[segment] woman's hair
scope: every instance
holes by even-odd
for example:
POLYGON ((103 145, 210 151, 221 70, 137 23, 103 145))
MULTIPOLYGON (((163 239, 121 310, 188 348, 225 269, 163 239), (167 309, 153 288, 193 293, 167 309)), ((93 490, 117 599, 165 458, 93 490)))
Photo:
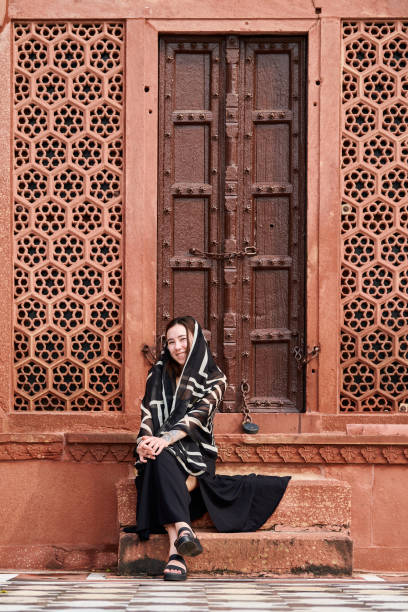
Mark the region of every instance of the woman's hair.
MULTIPOLYGON (((165 331, 166 343, 167 341, 167 334, 170 329, 176 325, 179 324, 185 327, 187 334, 187 355, 189 354, 191 347, 190 343, 189 332, 194 335, 195 327, 195 319, 190 316, 184 316, 180 317, 176 317, 167 324, 165 331)), ((167 369, 169 373, 174 379, 180 375, 182 371, 183 366, 175 361, 169 353, 169 359, 167 365, 167 369)))

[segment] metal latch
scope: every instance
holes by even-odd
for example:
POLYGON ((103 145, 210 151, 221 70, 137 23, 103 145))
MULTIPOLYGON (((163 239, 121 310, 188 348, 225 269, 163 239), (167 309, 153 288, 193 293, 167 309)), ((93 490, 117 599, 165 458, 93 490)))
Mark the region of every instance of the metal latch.
POLYGON ((300 370, 308 363, 312 360, 317 357, 320 352, 320 344, 314 345, 310 350, 308 346, 306 346, 306 351, 299 346, 295 346, 292 350, 292 352, 297 363, 297 368, 300 370))

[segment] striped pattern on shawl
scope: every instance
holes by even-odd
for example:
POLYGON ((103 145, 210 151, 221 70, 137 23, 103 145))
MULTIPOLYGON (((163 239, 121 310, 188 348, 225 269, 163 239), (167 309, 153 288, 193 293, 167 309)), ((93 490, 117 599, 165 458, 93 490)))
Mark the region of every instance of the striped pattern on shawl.
MULTIPOLYGON (((143 435, 161 436, 164 432, 172 430, 182 430, 188 435, 167 448, 177 459, 189 474, 197 476, 204 473, 207 468, 203 454, 216 458, 217 452, 213 434, 213 419, 226 387, 226 378, 216 364, 204 337, 200 326, 196 320, 194 334, 189 354, 184 365, 177 388, 169 374, 166 365, 171 358, 167 347, 163 350, 158 361, 150 370, 147 378, 145 395, 141 404, 142 418, 137 444, 143 435)), ((143 464, 137 459, 136 466, 138 470, 143 469, 143 464)))

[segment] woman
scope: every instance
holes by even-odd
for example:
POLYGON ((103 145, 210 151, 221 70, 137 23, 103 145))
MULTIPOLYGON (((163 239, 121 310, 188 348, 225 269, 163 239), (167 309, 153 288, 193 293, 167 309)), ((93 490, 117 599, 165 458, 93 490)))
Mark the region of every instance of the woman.
POLYGON ((166 344, 157 363, 151 369, 147 379, 145 396, 142 403, 142 420, 135 453, 137 457, 137 524, 135 529, 141 540, 149 539, 149 534, 167 531, 169 538, 169 560, 164 571, 164 580, 185 580, 187 576, 185 556, 195 556, 202 552, 201 544, 189 523, 207 511, 219 532, 256 531, 274 511, 284 493, 290 477, 259 476, 252 474, 245 476, 215 476, 217 452, 213 435, 213 419, 226 387, 226 378, 216 364, 205 340, 200 325, 190 316, 174 318, 166 327, 166 344))

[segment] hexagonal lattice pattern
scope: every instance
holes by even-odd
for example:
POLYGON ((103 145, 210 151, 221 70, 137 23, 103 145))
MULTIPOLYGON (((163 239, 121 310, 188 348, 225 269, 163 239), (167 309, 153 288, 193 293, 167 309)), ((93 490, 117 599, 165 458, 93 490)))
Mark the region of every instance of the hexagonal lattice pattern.
POLYGON ((375 193, 376 183, 376 178, 374 174, 365 168, 357 168, 344 175, 344 195, 358 202, 362 202, 375 193))
POLYGON ((120 363, 122 359, 122 335, 120 331, 108 337, 108 356, 113 359, 120 363))
POLYGON ((380 371, 380 386, 383 391, 393 397, 397 397, 407 393, 408 385, 408 370, 405 364, 398 361, 395 361, 384 366, 380 371))
POLYGON ((120 250, 120 242, 114 236, 105 233, 97 236, 91 240, 90 256, 92 261, 104 267, 110 265, 118 261, 120 250))
POLYGON ((51 363, 65 356, 65 337, 55 329, 47 329, 34 338, 34 352, 36 357, 47 363, 51 363))
POLYGON ((67 91, 66 86, 66 78, 54 71, 50 70, 39 77, 36 83, 36 96, 44 103, 51 106, 62 101, 66 96, 67 91))
POLYGON ((33 407, 35 411, 61 411, 65 410, 65 403, 64 399, 54 394, 54 393, 49 392, 36 398, 33 402, 33 407))
POLYGON ((364 95, 373 102, 380 104, 387 101, 396 95, 396 84, 394 76, 383 70, 377 70, 370 73, 363 78, 363 87, 364 95))
POLYGON ((396 231, 395 233, 388 235, 381 240, 381 256, 384 261, 394 266, 398 266, 407 263, 408 259, 408 239, 406 235, 396 231))
POLYGON ((53 248, 54 248, 53 257, 56 261, 67 267, 70 267, 79 262, 84 258, 84 242, 82 238, 70 233, 67 233, 60 236, 54 243, 53 248))
POLYGON ((366 264, 374 258, 374 241, 369 237, 361 233, 352 235, 344 241, 344 259, 349 263, 359 267, 366 264))
POLYGON ((68 103, 63 106, 57 108, 54 114, 54 129, 62 136, 64 136, 69 139, 77 135, 84 130, 84 115, 82 110, 77 105, 70 103, 68 103))
POLYGON ((101 163, 102 157, 102 146, 100 142, 87 136, 86 136, 74 142, 72 146, 72 159, 75 164, 81 168, 87 170, 97 167, 101 163))
POLYGON ((32 360, 17 367, 16 374, 16 383, 17 389, 21 392, 23 392, 29 396, 34 396, 47 388, 47 380, 46 369, 39 363, 32 360))
POLYGON ((342 362, 345 362, 355 358, 356 356, 357 341, 355 336, 348 332, 342 332, 341 337, 341 345, 340 349, 342 362))
POLYGON ((30 281, 29 273, 25 270, 19 266, 15 265, 14 268, 14 299, 20 298, 29 292, 30 288, 30 284, 29 279, 30 281))
POLYGON ((34 277, 34 285, 36 293, 46 299, 51 300, 62 294, 65 290, 65 273, 52 264, 48 264, 35 272, 34 277))
POLYGON ((391 201, 398 202, 406 198, 406 196, 408 189, 408 171, 407 169, 396 166, 383 174, 381 178, 381 192, 384 197, 391 201))
POLYGON ((16 201, 14 208, 14 234, 16 235, 25 230, 29 228, 30 215, 29 208, 26 206, 16 201))
POLYGON ((107 361, 103 361, 90 368, 90 374, 89 385, 91 390, 103 396, 111 395, 111 394, 119 389, 120 378, 119 377, 119 369, 113 364, 107 361))
POLYGON ((396 36, 383 44, 383 61, 386 66, 396 71, 405 70, 408 66, 408 42, 407 37, 396 36))
POLYGON ((95 326, 100 331, 105 332, 109 331, 113 327, 118 326, 120 322, 120 309, 118 304, 112 300, 105 297, 90 305, 91 315, 91 324, 95 326))
POLYGON ((47 65, 48 57, 48 49, 46 44, 34 37, 30 37, 20 44, 17 47, 18 66, 28 72, 33 73, 47 65))
POLYGON ((54 45, 54 65, 64 72, 68 73, 72 72, 84 64, 84 48, 82 44, 74 39, 66 38, 54 45))
POLYGON ((115 74, 109 78, 108 83, 108 98, 113 101, 117 102, 119 104, 123 104, 123 75, 121 71, 120 71, 115 74))
POLYGON ((90 111, 90 129, 99 136, 105 138, 110 136, 117 132, 120 128, 120 112, 110 104, 104 103, 103 104, 95 108, 90 111))
POLYGON ((343 387, 345 391, 358 398, 374 388, 375 378, 375 372, 369 365, 365 363, 356 362, 344 368, 343 373, 343 387))
POLYGON ((108 289, 110 293, 111 293, 119 299, 123 298, 122 297, 122 269, 120 266, 113 269, 108 272, 108 289))
POLYGON ((32 203, 46 196, 48 187, 48 177, 40 171, 35 169, 28 169, 17 176, 17 191, 19 196, 28 202, 32 203))
POLYGON ((68 332, 76 328, 84 323, 84 305, 71 297, 67 297, 60 300, 53 305, 53 313, 52 322, 65 332, 68 332))
POLYGON ((349 41, 345 47, 345 64, 357 71, 362 72, 375 65, 377 57, 377 45, 369 39, 362 36, 349 41))
POLYGON ((115 41, 107 37, 103 37, 96 40, 91 46, 91 65, 96 69, 104 73, 106 73, 121 65, 121 46, 115 41))
POLYGON ((343 73, 342 94, 343 94, 342 100, 344 104, 345 103, 350 101, 357 97, 358 93, 358 80, 356 76, 348 71, 344 70, 343 73))
POLYGON ((19 261, 29 267, 34 267, 46 260, 47 256, 47 241, 38 235, 33 233, 25 235, 17 240, 16 247, 16 256, 19 261))
POLYGON ((377 114, 375 109, 371 106, 361 102, 359 102, 353 106, 346 109, 345 114, 345 129, 347 130, 356 136, 363 136, 371 132, 376 127, 376 118, 377 114))
POLYGON ((408 360, 408 333, 404 333, 403 335, 398 338, 398 357, 405 362, 408 360))
POLYGON ((85 70, 76 75, 73 81, 73 99, 85 105, 90 104, 95 101, 100 99, 102 96, 102 83, 101 78, 89 70, 85 70))
POLYGON ((393 287, 393 275, 390 271, 379 264, 377 264, 362 272, 362 291, 371 297, 377 299, 383 297, 391 292, 393 287))
POLYGON ((66 162, 66 144, 54 135, 49 135, 35 144, 35 159, 36 163, 49 170, 53 169, 66 162))
POLYGON ((66 227, 66 210, 64 206, 58 203, 52 201, 48 201, 38 205, 35 210, 35 228, 49 236, 54 235, 66 227))
POLYGON ((86 264, 75 270, 72 274, 72 292, 81 299, 86 300, 93 297, 101 292, 103 288, 103 273, 91 265, 86 264))
POLYGON ((81 390, 84 386, 84 373, 83 368, 68 360, 52 368, 52 385, 55 391, 64 396, 69 396, 81 390))
POLYGON ((47 313, 45 304, 41 300, 30 297, 17 304, 16 324, 32 332, 42 327, 46 322, 47 313))
POLYGON ((26 100, 30 97, 30 81, 28 77, 20 72, 16 71, 14 81, 14 102, 16 106, 20 103, 26 100))
POLYGON ((377 134, 369 139, 364 143, 363 159, 365 163, 370 164, 375 167, 379 168, 394 161, 395 157, 395 143, 383 134, 377 134))
POLYGON ((391 228, 394 223, 394 210, 392 206, 381 200, 377 200, 368 204, 363 208, 362 223, 364 229, 377 235, 391 228))
POLYGON ((90 195, 101 202, 106 203, 116 198, 120 195, 120 177, 113 171, 103 169, 91 177, 90 186, 90 195))
POLYGON ((88 363, 100 357, 102 353, 102 337, 94 331, 89 329, 84 329, 73 336, 71 343, 71 353, 77 360, 83 363, 88 363))
POLYGON ((408 303, 404 298, 395 296, 384 303, 380 306, 381 316, 381 323, 386 329, 398 332, 404 328, 408 319, 408 303))
POLYGON ((17 123, 16 127, 19 132, 29 138, 32 138, 42 133, 47 129, 48 121, 48 115, 47 111, 36 103, 29 103, 19 108, 17 114, 17 123))
POLYGON ((391 105, 384 109, 382 115, 383 119, 382 124, 383 128, 391 134, 398 136, 405 134, 407 130, 408 114, 408 109, 407 105, 399 102, 391 105))
POLYGON ((344 325, 355 332, 360 332, 365 330, 369 327, 374 324, 374 318, 375 308, 372 303, 362 298, 358 297, 349 302, 345 303, 343 311, 344 311, 344 325))
POLYGON ((362 337, 362 351, 364 358, 375 364, 377 364, 392 356, 393 346, 393 337, 389 334, 382 330, 374 330, 362 337))
POLYGON ((14 166, 16 169, 20 168, 29 163, 30 159, 30 148, 29 143, 25 140, 16 136, 14 140, 14 166))
POLYGON ((384 412, 397 411, 403 387, 407 396, 408 348, 406 333, 408 310, 408 167, 408 29, 403 21, 361 21, 343 22, 343 98, 344 110, 342 150, 343 198, 341 207, 342 255, 342 287, 343 327, 340 354, 344 364, 340 404, 340 410, 346 412, 384 412), (366 372, 370 380, 365 379, 366 372))
POLYGON ((85 392, 71 400, 71 410, 76 411, 101 411, 103 408, 103 401, 93 395, 89 393, 85 392))
POLYGON ((26 334, 20 331, 16 331, 14 338, 14 361, 16 362, 24 360, 29 357, 30 343, 30 337, 26 334))
POLYGON ((85 200, 86 201, 81 202, 73 207, 73 219, 72 224, 75 229, 86 235, 102 227, 102 222, 103 216, 102 209, 97 205, 89 202, 85 200))
POLYGON ((354 270, 347 267, 343 265, 341 273, 341 284, 342 298, 347 297, 351 295, 356 291, 357 285, 357 274, 354 270))
POLYGON ((70 168, 69 168, 56 174, 53 179, 53 192, 54 196, 65 202, 70 202, 82 196, 84 184, 84 176, 79 172, 70 168))

